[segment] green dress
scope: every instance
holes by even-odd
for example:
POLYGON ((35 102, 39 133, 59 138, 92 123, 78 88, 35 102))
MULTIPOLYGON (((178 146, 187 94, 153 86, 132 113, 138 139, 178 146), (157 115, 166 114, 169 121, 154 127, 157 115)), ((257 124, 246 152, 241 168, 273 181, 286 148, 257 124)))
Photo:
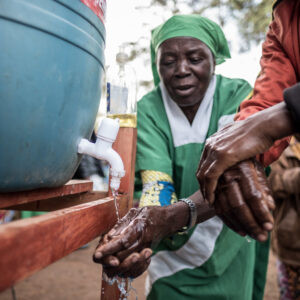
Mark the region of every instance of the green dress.
MULTIPOLYGON (((186 235, 176 235, 163 241, 155 248, 155 252, 148 270, 150 290, 147 300, 162 300, 169 299, 176 300, 207 299, 218 300, 239 300, 262 299, 253 295, 255 275, 256 244, 254 240, 249 241, 230 230, 217 216, 205 222, 197 225, 186 235)), ((194 193, 199 187, 195 174, 206 139, 221 127, 232 121, 239 104, 251 92, 251 86, 244 80, 226 78, 220 75, 215 75, 211 82, 205 96, 191 125, 179 107, 169 97, 162 83, 138 102, 138 141, 136 167, 136 193, 141 192, 142 187, 138 171, 149 170, 164 172, 173 178, 175 190, 178 198, 186 197, 194 193)), ((267 261, 267 252, 260 257, 259 266, 263 275, 260 283, 264 288, 264 278, 267 261)))

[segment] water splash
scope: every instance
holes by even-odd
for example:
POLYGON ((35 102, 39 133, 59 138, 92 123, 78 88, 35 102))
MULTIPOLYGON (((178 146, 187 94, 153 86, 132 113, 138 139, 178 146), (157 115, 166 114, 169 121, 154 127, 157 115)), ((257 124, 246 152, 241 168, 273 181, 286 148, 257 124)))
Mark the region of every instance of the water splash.
POLYGON ((118 191, 114 189, 112 190, 112 194, 114 198, 115 209, 116 211, 117 221, 121 220, 120 219, 119 209, 117 201, 118 191))
POLYGON ((133 291, 135 295, 136 300, 138 300, 137 290, 132 286, 133 279, 132 278, 128 278, 128 293, 129 295, 131 291, 133 291))
MULTIPOLYGON (((116 283, 120 292, 120 296, 119 300, 126 300, 130 293, 130 291, 134 291, 134 292, 136 296, 136 300, 138 300, 137 292, 135 288, 132 287, 132 283, 133 279, 129 278, 128 279, 117 277, 117 276, 110 278, 103 272, 102 279, 110 285, 112 285, 115 283, 116 283), (127 282, 127 292, 126 289, 126 280, 127 282)), ((102 292, 103 294, 103 289, 102 292)))
MULTIPOLYGON (((126 300, 129 295, 130 291, 134 291, 136 298, 136 300, 138 300, 137 291, 134 287, 133 289, 132 283, 133 279, 129 278, 127 279, 116 276, 111 278, 109 277, 103 272, 102 275, 102 279, 110 285, 112 285, 116 283, 120 292, 120 296, 119 300, 126 300), (127 286, 127 291, 126 288, 126 284, 127 286)), ((118 191, 114 189, 112 189, 112 194, 114 198, 114 202, 117 219, 117 221, 120 221, 120 216, 119 209, 117 201, 118 191)), ((102 295, 104 291, 102 288, 102 295)))

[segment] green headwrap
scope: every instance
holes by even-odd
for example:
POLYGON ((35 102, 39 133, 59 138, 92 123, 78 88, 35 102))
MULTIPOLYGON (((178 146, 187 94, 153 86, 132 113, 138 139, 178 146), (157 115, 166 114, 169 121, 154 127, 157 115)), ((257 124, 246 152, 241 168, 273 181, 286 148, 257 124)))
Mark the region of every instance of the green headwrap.
POLYGON ((212 52, 215 58, 216 64, 220 64, 225 61, 225 58, 231 58, 227 41, 221 28, 214 22, 198 15, 175 15, 169 19, 163 24, 152 30, 151 45, 151 59, 153 76, 155 85, 158 85, 160 80, 156 65, 156 56, 158 48, 165 40, 176 37, 192 37, 198 39, 207 45, 212 52))

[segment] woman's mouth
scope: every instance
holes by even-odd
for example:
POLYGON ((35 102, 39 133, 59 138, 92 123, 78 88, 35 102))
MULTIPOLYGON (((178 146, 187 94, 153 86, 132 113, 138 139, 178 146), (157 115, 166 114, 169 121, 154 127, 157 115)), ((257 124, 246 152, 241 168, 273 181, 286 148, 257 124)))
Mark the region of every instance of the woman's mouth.
POLYGON ((182 95, 182 96, 187 95, 191 93, 194 87, 191 85, 181 85, 183 86, 178 86, 174 89, 176 89, 177 94, 182 95))

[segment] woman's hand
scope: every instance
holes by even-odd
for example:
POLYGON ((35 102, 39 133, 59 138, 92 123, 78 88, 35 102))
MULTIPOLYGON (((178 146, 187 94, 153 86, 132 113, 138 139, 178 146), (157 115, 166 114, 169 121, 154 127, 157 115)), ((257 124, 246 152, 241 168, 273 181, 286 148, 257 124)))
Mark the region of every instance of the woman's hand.
POLYGON ((180 229, 187 224, 189 216, 189 208, 185 203, 181 202, 171 205, 162 207, 158 206, 154 206, 132 209, 101 239, 99 244, 96 249, 93 258, 95 262, 103 264, 104 268, 108 275, 117 275, 127 277, 127 276, 134 277, 140 275, 148 266, 150 262, 151 251, 150 247, 159 243, 160 240, 180 229))
POLYGON ((129 277, 131 278, 135 278, 141 275, 145 272, 149 265, 151 261, 152 250, 148 248, 144 248, 140 253, 136 252, 131 254, 121 262, 116 265, 112 262, 113 256, 109 256, 103 259, 103 270, 109 278, 116 276, 127 278, 129 277))
POLYGON ((249 159, 238 164, 228 169, 221 177, 217 188, 216 199, 214 203, 215 210, 218 216, 223 220, 226 225, 241 235, 248 235, 260 241, 265 241, 268 236, 268 231, 272 230, 274 221, 271 213, 275 206, 267 181, 263 168, 259 162, 254 159, 249 159))

